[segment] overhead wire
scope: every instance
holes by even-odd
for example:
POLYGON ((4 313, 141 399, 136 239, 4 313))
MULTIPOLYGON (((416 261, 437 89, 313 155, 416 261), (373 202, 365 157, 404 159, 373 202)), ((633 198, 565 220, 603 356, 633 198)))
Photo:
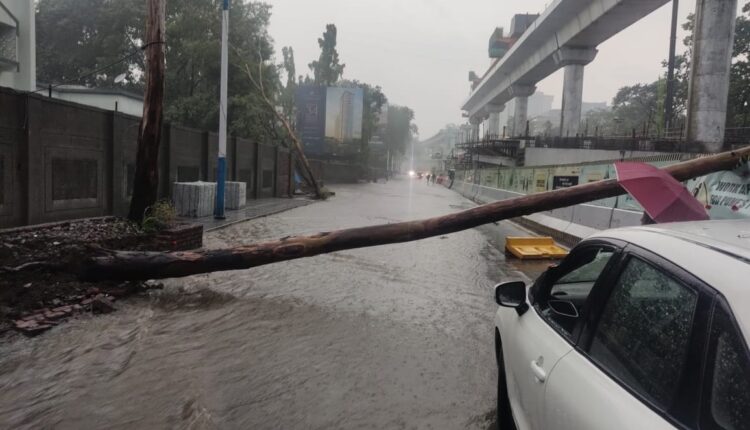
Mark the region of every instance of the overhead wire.
POLYGON ((141 46, 137 49, 133 51, 113 62, 89 72, 82 74, 72 81, 59 83, 54 85, 50 85, 45 88, 40 88, 36 90, 27 92, 27 94, 32 94, 53 89, 70 83, 78 82, 82 79, 95 75, 114 66, 119 64, 140 53, 150 46, 156 44, 164 44, 164 41, 153 41, 155 42, 150 42, 141 46))

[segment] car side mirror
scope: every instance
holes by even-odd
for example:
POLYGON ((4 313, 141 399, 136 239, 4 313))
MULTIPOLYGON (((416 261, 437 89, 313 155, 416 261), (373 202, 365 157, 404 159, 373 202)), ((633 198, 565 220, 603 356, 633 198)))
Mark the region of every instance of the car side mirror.
POLYGON ((528 309, 528 305, 526 302, 527 291, 525 282, 521 281, 511 281, 498 284, 495 287, 495 298, 498 305, 505 307, 515 308, 519 315, 521 315, 528 309))
POLYGON ((562 300, 552 299, 553 300, 548 300, 548 304, 552 312, 560 316, 572 318, 578 318, 579 316, 578 310, 572 302, 566 300, 562 300))

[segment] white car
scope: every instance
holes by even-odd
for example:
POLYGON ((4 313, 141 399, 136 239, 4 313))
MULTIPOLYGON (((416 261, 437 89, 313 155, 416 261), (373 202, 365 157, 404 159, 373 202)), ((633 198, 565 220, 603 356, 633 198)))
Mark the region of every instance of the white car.
POLYGON ((559 265, 551 267, 528 288, 523 282, 505 282, 495 287, 496 302, 501 305, 495 317, 498 370, 498 421, 500 429, 612 430, 617 429, 750 429, 750 355, 747 348, 750 335, 750 220, 690 222, 604 231, 579 243, 559 265))

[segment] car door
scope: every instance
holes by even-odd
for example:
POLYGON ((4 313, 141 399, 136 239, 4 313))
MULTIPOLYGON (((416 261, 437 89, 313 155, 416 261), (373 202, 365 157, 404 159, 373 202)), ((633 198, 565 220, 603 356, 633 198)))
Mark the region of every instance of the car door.
POLYGON ((612 244, 592 243, 577 247, 558 267, 547 271, 535 284, 531 289, 532 309, 519 316, 514 312, 503 312, 504 318, 499 325, 502 329, 501 335, 504 348, 507 383, 510 402, 517 425, 521 429, 543 429, 545 382, 557 362, 574 347, 572 341, 575 331, 575 326, 568 318, 552 313, 548 305, 550 299, 562 297, 579 302, 585 301, 588 292, 604 272, 617 249, 612 244))
POLYGON ((694 421, 690 415, 698 406, 698 384, 701 358, 706 336, 706 326, 713 293, 681 269, 650 253, 629 247, 610 284, 601 284, 592 292, 588 317, 583 323, 581 336, 575 350, 561 359, 548 381, 545 396, 545 427, 566 430, 607 429, 663 429, 688 426, 694 421))
POLYGON ((723 297, 717 296, 717 300, 711 320, 710 339, 706 356, 707 361, 701 400, 700 429, 750 430, 750 352, 740 329, 732 314, 729 305, 723 297))

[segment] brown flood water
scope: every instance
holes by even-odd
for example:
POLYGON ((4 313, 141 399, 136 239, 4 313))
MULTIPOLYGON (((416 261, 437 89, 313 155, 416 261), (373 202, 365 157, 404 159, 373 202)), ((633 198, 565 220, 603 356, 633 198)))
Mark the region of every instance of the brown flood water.
MULTIPOLYGON (((492 427, 497 386, 493 344, 493 284, 502 280, 537 274, 546 263, 509 264, 481 230, 472 230, 418 242, 347 251, 247 270, 168 280, 165 290, 122 302, 115 314, 77 319, 34 339, 21 339, 0 346, 0 428, 39 428, 300 429, 363 428, 486 429, 492 427)), ((399 180, 384 184, 333 186, 337 194, 333 199, 213 232, 206 237, 207 247, 220 247, 297 234, 440 215, 472 206, 455 192, 419 181, 399 180)), ((501 234, 525 234, 510 223, 489 227, 501 234)))

